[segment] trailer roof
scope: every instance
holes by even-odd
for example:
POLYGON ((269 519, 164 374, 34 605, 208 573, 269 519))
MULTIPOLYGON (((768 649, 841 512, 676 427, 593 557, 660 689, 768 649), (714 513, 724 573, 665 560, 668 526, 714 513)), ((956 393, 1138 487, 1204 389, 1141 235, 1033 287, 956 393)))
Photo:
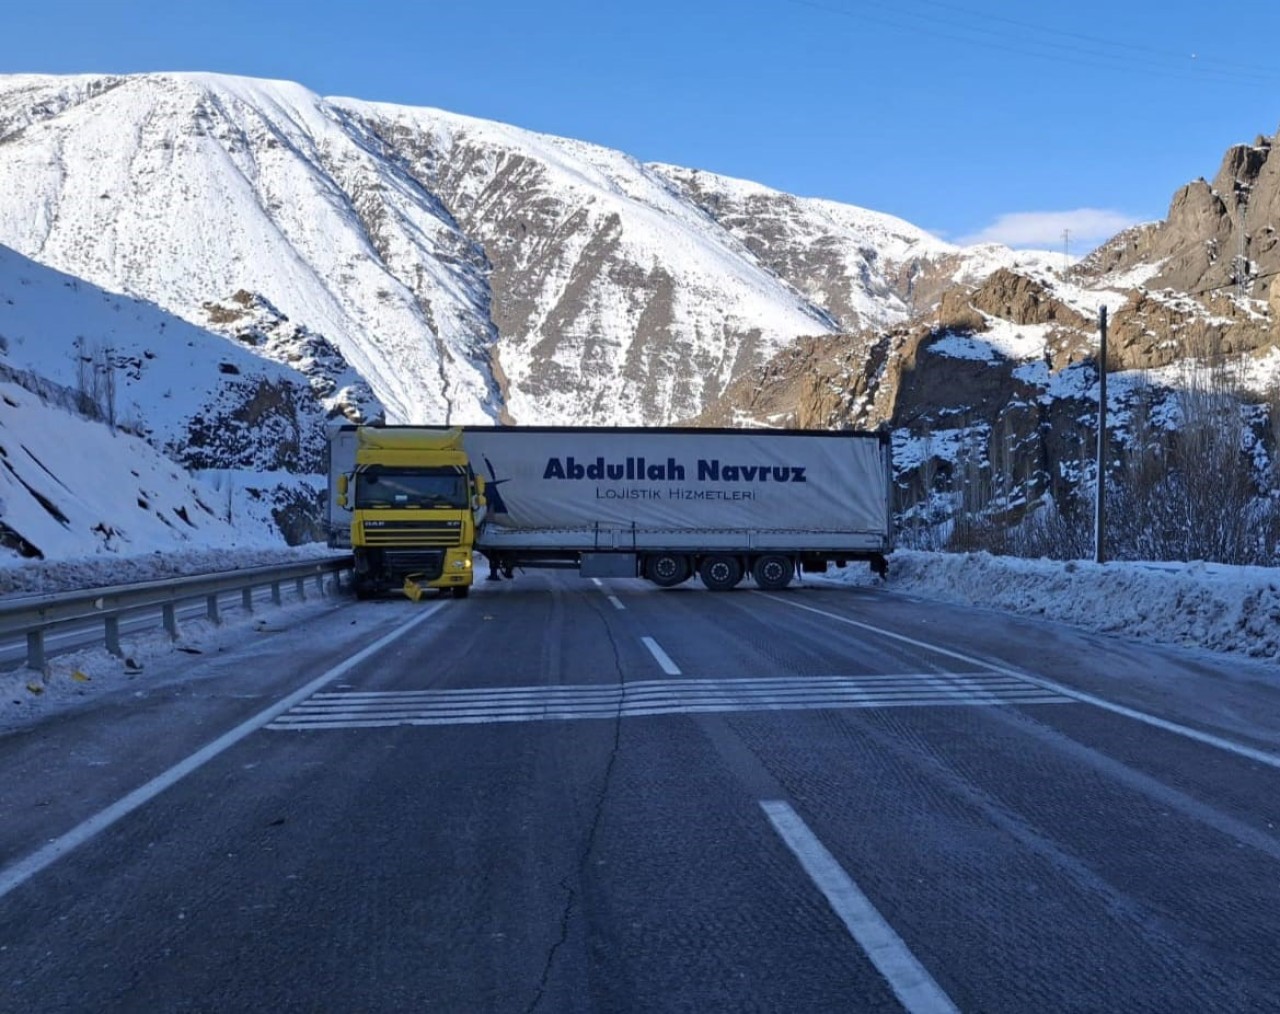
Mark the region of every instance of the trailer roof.
POLYGON ((625 426, 552 426, 466 425, 462 426, 402 425, 364 427, 348 423, 336 428, 337 431, 353 431, 364 428, 396 430, 461 430, 465 432, 558 433, 616 433, 621 434, 638 433, 736 436, 740 435, 796 437, 821 437, 875 439, 887 445, 892 438, 888 427, 875 430, 833 430, 786 428, 663 427, 625 426))

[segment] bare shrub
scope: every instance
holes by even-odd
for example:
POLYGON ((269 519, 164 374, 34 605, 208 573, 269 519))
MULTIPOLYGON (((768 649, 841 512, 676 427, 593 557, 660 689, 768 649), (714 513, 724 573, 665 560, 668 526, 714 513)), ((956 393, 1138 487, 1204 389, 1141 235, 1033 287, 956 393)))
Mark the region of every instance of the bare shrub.
POLYGON ((88 346, 83 336, 78 336, 74 344, 74 355, 76 370, 77 410, 85 417, 106 422, 114 433, 116 427, 116 384, 115 365, 112 358, 113 350, 97 344, 88 346))
POLYGON ((1277 505, 1259 485, 1251 459, 1245 450, 1248 408, 1236 368, 1211 348, 1203 356, 1185 361, 1181 385, 1163 403, 1173 425, 1168 428, 1154 420, 1158 397, 1149 389, 1139 389, 1133 398, 1128 439, 1119 470, 1108 484, 1108 538, 1110 554, 1118 558, 1160 560, 1206 560, 1231 564, 1270 563, 1276 542, 1266 534, 1276 525, 1277 505))

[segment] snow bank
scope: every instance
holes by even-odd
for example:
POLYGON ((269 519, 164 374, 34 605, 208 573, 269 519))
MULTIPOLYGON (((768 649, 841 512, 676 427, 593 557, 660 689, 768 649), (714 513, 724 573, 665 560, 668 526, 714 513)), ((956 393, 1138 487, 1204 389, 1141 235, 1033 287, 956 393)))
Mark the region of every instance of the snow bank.
MULTIPOLYGON (((985 553, 955 554, 897 551, 891 556, 889 589, 951 603, 997 608, 1063 621, 1093 630, 1223 652, 1236 652, 1257 658, 1280 659, 1280 569, 1202 563, 1067 562, 996 557, 985 553)), ((857 567, 846 573, 830 575, 820 580, 870 585, 879 579, 857 567)))
POLYGON ((320 542, 294 547, 236 550, 223 549, 195 550, 135 556, 90 557, 34 563, 26 562, 11 568, 0 567, 0 594, 43 594, 132 583, 290 563, 334 555, 334 551, 320 542))

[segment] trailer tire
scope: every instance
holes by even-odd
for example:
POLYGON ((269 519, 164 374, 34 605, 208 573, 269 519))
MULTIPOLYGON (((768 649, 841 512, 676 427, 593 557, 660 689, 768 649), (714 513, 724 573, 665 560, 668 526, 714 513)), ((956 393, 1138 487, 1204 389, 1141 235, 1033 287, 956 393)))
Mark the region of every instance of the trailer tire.
POLYGON ((700 579, 707 588, 713 591, 728 591, 735 587, 743 578, 743 567, 738 557, 725 554, 713 554, 703 558, 698 569, 700 579))
POLYGON ((680 554, 668 553, 648 555, 645 562, 645 575, 647 579, 661 587, 673 587, 682 583, 690 577, 690 565, 687 557, 680 554))
POLYGON ((780 590, 786 588, 791 582, 796 567, 792 558, 779 554, 771 554, 756 558, 752 566, 752 576, 757 586, 764 590, 780 590))

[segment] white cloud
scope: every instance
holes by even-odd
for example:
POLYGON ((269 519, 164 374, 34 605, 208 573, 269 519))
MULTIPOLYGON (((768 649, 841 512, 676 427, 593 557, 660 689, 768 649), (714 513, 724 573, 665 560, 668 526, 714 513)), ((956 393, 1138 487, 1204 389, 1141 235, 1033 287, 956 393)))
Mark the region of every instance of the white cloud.
POLYGON ((1002 214, 995 221, 978 232, 956 240, 960 244, 998 243, 1013 247, 1027 247, 1043 249, 1061 249, 1064 230, 1069 230, 1071 251, 1079 253, 1094 247, 1141 220, 1116 211, 1088 208, 1067 211, 1019 212, 1002 214))

